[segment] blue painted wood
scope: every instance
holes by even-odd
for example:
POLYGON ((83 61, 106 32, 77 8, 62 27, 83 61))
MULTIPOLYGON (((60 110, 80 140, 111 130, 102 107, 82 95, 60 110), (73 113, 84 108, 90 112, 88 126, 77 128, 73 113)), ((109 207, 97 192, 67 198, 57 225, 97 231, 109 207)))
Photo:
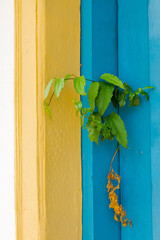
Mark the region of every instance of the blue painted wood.
MULTIPOLYGON (((87 78, 97 80, 100 75, 105 72, 109 72, 118 75, 124 82, 126 81, 133 86, 134 89, 148 85, 156 86, 156 92, 151 92, 151 99, 149 103, 143 99, 139 107, 135 108, 126 107, 120 111, 121 116, 125 123, 128 134, 129 149, 121 148, 119 157, 120 163, 120 173, 122 178, 121 185, 121 201, 127 212, 128 217, 132 219, 133 223, 133 228, 128 227, 120 229, 120 225, 113 220, 113 212, 108 209, 109 202, 107 193, 105 189, 107 181, 106 179, 111 159, 116 147, 116 143, 110 142, 101 143, 100 147, 89 141, 87 130, 82 130, 82 156, 83 200, 83 240, 101 240, 106 239, 121 240, 156 240, 160 239, 159 217, 160 215, 160 166, 159 162, 160 148, 160 83, 160 16, 159 12, 160 4, 159 0, 150 0, 148 6, 148 1, 144 0, 137 0, 131 1, 119 0, 118 5, 118 49, 117 46, 117 5, 116 0, 82 0, 81 13, 81 27, 82 31, 81 46, 81 61, 82 65, 81 72, 87 78), (118 52, 118 65, 117 62, 117 50, 118 52)), ((114 167, 118 172, 119 165, 115 158, 114 167)), ((82 97, 83 104, 88 107, 88 102, 82 97)), ((108 111, 112 111, 111 106, 108 111)))
MULTIPOLYGON (((153 154, 150 149, 150 109, 149 102, 141 101, 140 107, 125 108, 120 111, 121 116, 125 123, 128 134, 129 149, 120 148, 120 171, 122 179, 121 184, 121 198, 122 204, 126 209, 129 218, 132 218, 133 222, 133 228, 128 227, 121 230, 121 240, 139 240, 143 239, 148 240, 152 240, 152 199, 151 170, 151 157, 153 154)), ((119 0, 118 25, 118 33, 119 77, 123 82, 127 81, 135 89, 139 87, 143 87, 149 85, 149 42, 148 37, 149 33, 148 28, 148 1, 144 0, 135 0, 133 1, 119 0)))
POLYGON ((151 138, 151 156, 152 190, 152 216, 153 236, 153 240, 160 239, 160 182, 160 1, 156 0, 150 0, 149 3, 149 11, 148 9, 149 17, 149 59, 150 81, 150 85, 156 86, 156 91, 152 91, 150 95, 151 95, 150 106, 150 116, 151 138))
MULTIPOLYGON (((117 36, 118 32, 117 23, 117 0, 94 0, 92 8, 93 9, 92 16, 92 25, 93 51, 92 49, 93 57, 93 79, 96 80, 104 73, 111 73, 117 75, 117 36)), ((113 211, 109 209, 109 203, 108 194, 106 190, 107 180, 107 176, 109 171, 110 165, 111 160, 115 151, 116 151, 117 145, 116 141, 111 142, 109 140, 99 144, 101 145, 99 147, 95 142, 93 145, 93 174, 94 178, 93 185, 93 192, 94 214, 94 239, 97 240, 115 239, 118 240, 120 239, 120 224, 114 221, 113 216, 114 216, 113 211)), ((119 170, 118 160, 118 156, 117 156, 114 163, 115 170, 118 172, 119 170)), ((113 111, 113 107, 110 106, 106 113, 109 113, 113 111)))
MULTIPOLYGON (((82 240, 94 240, 93 212, 93 182, 92 178, 93 172, 93 145, 90 141, 86 130, 82 129, 82 134, 81 138, 82 144, 82 240)), ((81 3, 81 65, 82 63, 81 70, 81 74, 87 78, 92 80, 92 0, 82 0, 81 3)), ((83 106, 89 107, 86 97, 82 97, 83 106)), ((86 88, 89 88, 89 83, 87 81, 86 88)))
MULTIPOLYGON (((87 131, 82 129, 82 171, 83 203, 83 240, 104 240, 109 239, 120 240, 120 224, 114 221, 113 216, 113 211, 109 209, 109 205, 108 194, 106 188, 108 171, 112 157, 117 147, 117 143, 108 141, 101 144, 100 148, 97 144, 91 144, 89 140, 87 131)), ((82 62, 81 74, 84 74, 86 78, 90 78, 98 81, 99 76, 105 72, 117 74, 117 0, 100 0, 102 1, 94 0, 95 1, 87 0, 82 0, 81 13, 81 28, 82 32, 81 37, 81 64, 82 62)), ((82 98, 83 105, 88 107, 88 102, 85 101, 85 98, 82 98)), ((114 167, 118 172, 118 162, 115 158, 115 163, 114 167)), ((112 111, 111 106, 108 111, 112 111)))

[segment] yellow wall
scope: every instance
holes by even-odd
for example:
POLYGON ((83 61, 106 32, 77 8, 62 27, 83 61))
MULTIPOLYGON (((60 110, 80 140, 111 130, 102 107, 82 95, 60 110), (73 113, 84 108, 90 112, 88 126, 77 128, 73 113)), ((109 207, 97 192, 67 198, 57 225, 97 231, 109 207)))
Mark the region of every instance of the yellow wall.
MULTIPOLYGON (((46 119, 46 196, 47 202, 46 206, 47 232, 46 239, 49 240, 80 240, 81 238, 81 156, 81 146, 80 123, 75 114, 75 108, 71 100, 79 98, 73 89, 72 81, 66 83, 66 85, 58 101, 55 99, 51 106, 53 114, 53 121, 47 118, 46 119)), ((46 1, 46 8, 45 12, 46 18, 46 59, 45 68, 46 84, 53 76, 62 77, 69 73, 80 74, 80 0, 55 0, 53 1, 46 1)))
POLYGON ((73 89, 72 82, 67 82, 58 102, 55 98, 51 105, 53 116, 52 122, 44 113, 42 107, 44 86, 53 77, 61 77, 68 73, 73 73, 79 76, 80 70, 80 0, 55 0, 51 1, 45 0, 15 0, 15 138, 16 142, 15 159, 15 181, 17 240, 45 240, 80 240, 82 236, 82 202, 81 179, 81 131, 79 119, 76 117, 72 99, 80 99, 73 89))

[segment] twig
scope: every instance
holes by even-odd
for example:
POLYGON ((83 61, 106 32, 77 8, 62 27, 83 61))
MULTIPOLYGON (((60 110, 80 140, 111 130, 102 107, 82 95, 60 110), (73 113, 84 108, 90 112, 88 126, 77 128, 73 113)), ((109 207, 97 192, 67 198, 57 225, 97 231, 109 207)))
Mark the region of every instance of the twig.
POLYGON ((116 155, 119 149, 119 144, 118 142, 118 146, 116 151, 112 159, 110 167, 110 171, 108 172, 111 172, 113 162, 116 155))

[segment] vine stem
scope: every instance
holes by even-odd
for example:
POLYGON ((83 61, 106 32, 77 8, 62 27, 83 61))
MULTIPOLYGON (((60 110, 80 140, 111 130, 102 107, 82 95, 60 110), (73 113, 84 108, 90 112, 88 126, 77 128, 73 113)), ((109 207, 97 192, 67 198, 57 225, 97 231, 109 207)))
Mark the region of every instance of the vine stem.
POLYGON ((48 106, 49 106, 54 95, 54 92, 53 92, 49 101, 48 106))
MULTIPOLYGON (((87 81, 93 82, 97 82, 99 81, 95 81, 90 79, 84 79, 87 81)), ((66 79, 66 81, 69 80, 74 80, 76 78, 70 78, 66 79)))
MULTIPOLYGON (((48 106, 49 106, 51 102, 54 95, 54 92, 53 92, 49 101, 48 106)), ((99 81, 94 81, 90 79, 84 79, 91 82, 97 82, 99 81)), ((69 80, 73 80, 75 78, 70 78, 66 79, 66 81, 69 80)), ((73 75, 73 76, 77 77, 74 75, 73 75)))
POLYGON ((109 173, 110 172, 111 172, 113 162, 116 155, 119 149, 119 142, 118 144, 118 148, 117 146, 116 152, 115 152, 111 162, 110 169, 109 173))

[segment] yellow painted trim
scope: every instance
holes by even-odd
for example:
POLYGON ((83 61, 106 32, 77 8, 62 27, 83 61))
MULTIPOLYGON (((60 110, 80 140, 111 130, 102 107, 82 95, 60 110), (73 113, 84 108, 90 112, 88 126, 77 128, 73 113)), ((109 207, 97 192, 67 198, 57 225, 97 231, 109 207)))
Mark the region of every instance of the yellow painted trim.
POLYGON ((39 231, 39 235, 41 240, 46 239, 45 237, 46 223, 46 210, 45 187, 45 114, 42 105, 44 96, 45 80, 45 1, 43 0, 36 0, 36 57, 37 85, 37 170, 38 192, 38 201, 39 231))
POLYGON ((22 238, 22 188, 21 181, 22 177, 21 175, 22 171, 22 167, 21 162, 22 157, 20 149, 21 149, 22 136, 22 132, 21 130, 22 126, 21 119, 22 119, 21 112, 22 112, 21 107, 22 100, 21 99, 21 73, 22 69, 21 62, 22 55, 21 42, 21 2, 22 1, 19 0, 15 1, 15 201, 16 221, 16 230, 17 240, 23 239, 22 238))
POLYGON ((44 52, 45 46, 44 42, 45 32, 44 28, 45 26, 44 22, 45 18, 44 1, 28 0, 30 1, 20 0, 15 0, 15 197, 16 219, 16 230, 17 240, 25 240, 32 239, 36 240, 45 239, 45 174, 45 139, 44 131, 45 127, 44 120, 44 114, 42 106, 44 86, 44 52))
POLYGON ((76 117, 72 99, 80 99, 74 90, 71 82, 67 82, 66 86, 58 102, 55 99, 51 106, 53 113, 53 122, 44 115, 42 107, 44 86, 53 76, 61 77, 68 73, 72 73, 76 75, 80 75, 80 0, 65 0, 61 1, 57 0, 50 1, 40 0, 15 0, 15 143, 15 184, 16 224, 17 240, 26 240, 30 239, 39 240, 81 240, 82 236, 82 201, 81 178, 81 129, 79 119, 76 117))
POLYGON ((37 84, 37 171, 38 193, 38 208, 39 230, 39 239, 45 239, 46 221, 46 214, 45 210, 46 206, 45 191, 45 118, 43 109, 42 104, 44 95, 45 81, 45 26, 45 1, 43 0, 36 0, 36 62, 37 84))

